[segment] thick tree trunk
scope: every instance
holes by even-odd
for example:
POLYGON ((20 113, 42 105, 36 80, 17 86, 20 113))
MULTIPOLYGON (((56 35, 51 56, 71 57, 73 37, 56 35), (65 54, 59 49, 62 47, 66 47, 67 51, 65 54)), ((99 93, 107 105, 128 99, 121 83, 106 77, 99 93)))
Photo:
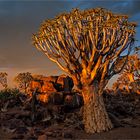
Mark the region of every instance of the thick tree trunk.
POLYGON ((102 96, 103 95, 97 95, 99 94, 95 93, 95 90, 93 86, 89 86, 91 87, 87 87, 83 89, 83 93, 81 94, 83 94, 84 102, 83 119, 84 124, 85 128, 85 131, 88 133, 94 133, 98 132, 98 133, 103 131, 107 131, 113 127, 113 126, 109 118, 105 108, 104 102, 102 96))

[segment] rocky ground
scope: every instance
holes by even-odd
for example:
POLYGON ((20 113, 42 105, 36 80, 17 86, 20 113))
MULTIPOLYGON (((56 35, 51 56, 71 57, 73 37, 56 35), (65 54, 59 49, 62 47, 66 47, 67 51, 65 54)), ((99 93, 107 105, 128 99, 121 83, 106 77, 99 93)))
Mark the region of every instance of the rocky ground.
POLYGON ((76 107, 66 104, 54 104, 48 105, 38 102, 36 102, 35 108, 33 108, 31 99, 23 95, 19 95, 13 98, 5 99, 0 99, 0 139, 3 140, 16 139, 23 140, 21 139, 28 140, 43 140, 50 139, 54 140, 65 139, 113 139, 111 140, 118 139, 140 139, 140 95, 134 94, 120 94, 114 95, 108 94, 104 94, 104 99, 108 113, 114 125, 114 129, 108 132, 104 132, 99 134, 86 134, 84 131, 84 127, 82 121, 82 107, 76 107))

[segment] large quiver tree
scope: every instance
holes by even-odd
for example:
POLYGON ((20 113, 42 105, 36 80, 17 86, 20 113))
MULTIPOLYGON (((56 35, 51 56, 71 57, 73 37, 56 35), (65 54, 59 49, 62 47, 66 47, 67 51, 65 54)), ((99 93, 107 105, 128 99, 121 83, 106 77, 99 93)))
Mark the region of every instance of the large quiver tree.
POLYGON ((69 13, 64 13, 51 20, 47 20, 42 24, 38 34, 33 35, 33 42, 36 47, 40 50, 46 54, 49 59, 58 64, 59 67, 73 78, 79 90, 81 89, 84 100, 84 104, 83 119, 85 127, 86 132, 91 133, 99 132, 111 129, 112 128, 112 124, 108 117, 104 104, 102 97, 102 93, 104 88, 112 76, 120 72, 124 66, 131 49, 131 47, 134 41, 135 23, 128 22, 128 17, 124 15, 120 15, 114 14, 107 10, 102 8, 96 8, 83 11, 76 9, 73 10, 69 13), (117 65, 119 61, 122 61, 121 66, 118 70, 117 65))

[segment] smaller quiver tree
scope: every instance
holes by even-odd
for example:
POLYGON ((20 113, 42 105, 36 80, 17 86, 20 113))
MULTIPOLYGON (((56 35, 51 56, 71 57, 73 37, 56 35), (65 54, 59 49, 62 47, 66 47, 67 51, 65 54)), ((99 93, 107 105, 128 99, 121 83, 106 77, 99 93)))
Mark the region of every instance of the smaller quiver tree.
POLYGON ((138 55, 139 54, 135 54, 128 56, 128 60, 126 64, 120 74, 120 76, 117 80, 116 83, 117 83, 119 88, 121 87, 125 87, 128 92, 130 93, 131 91, 138 92, 139 92, 140 88, 137 87, 139 87, 140 79, 140 59, 138 55))
POLYGON ((38 33, 33 36, 33 43, 36 47, 38 49, 45 53, 49 59, 57 64, 63 71, 67 73, 72 77, 75 82, 75 84, 82 93, 84 99, 84 103, 83 120, 86 132, 91 133, 99 132, 111 129, 112 127, 111 121, 110 121, 106 111, 102 96, 103 90, 112 76, 120 72, 123 68, 126 62, 132 46, 134 41, 135 28, 136 24, 128 22, 128 16, 124 15, 113 14, 111 11, 101 8, 95 8, 97 9, 92 9, 81 11, 77 9, 72 10, 70 13, 64 13, 51 20, 47 20, 42 24, 38 33), (117 67, 119 61, 122 61, 120 68, 117 67))
POLYGON ((25 93, 27 93, 27 90, 30 84, 30 83, 33 79, 32 75, 30 74, 32 73, 27 72, 25 73, 19 73, 14 79, 14 80, 18 85, 19 89, 24 90, 25 93))
POLYGON ((0 84, 5 88, 7 88, 7 78, 8 74, 5 72, 0 72, 0 84))

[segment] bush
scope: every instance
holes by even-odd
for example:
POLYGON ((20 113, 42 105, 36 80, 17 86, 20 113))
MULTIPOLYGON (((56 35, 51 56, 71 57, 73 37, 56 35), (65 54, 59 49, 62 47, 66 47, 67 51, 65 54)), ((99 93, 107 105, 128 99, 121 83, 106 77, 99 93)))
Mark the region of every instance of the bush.
POLYGON ((20 93, 19 89, 15 88, 9 89, 11 88, 7 88, 5 89, 0 91, 0 100, 9 100, 9 99, 17 97, 20 93))

